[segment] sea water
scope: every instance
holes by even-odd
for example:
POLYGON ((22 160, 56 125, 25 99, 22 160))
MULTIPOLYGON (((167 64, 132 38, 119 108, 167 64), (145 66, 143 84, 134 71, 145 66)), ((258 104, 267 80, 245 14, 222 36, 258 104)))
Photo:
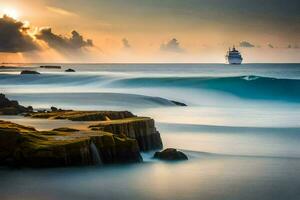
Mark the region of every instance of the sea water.
MULTIPOLYGON (((300 119, 300 64, 245 64, 237 66, 215 64, 62 64, 63 69, 40 69, 38 64, 31 64, 27 68, 39 71, 41 75, 19 75, 20 69, 2 70, 0 76, 0 91, 6 94, 9 98, 18 100, 20 104, 42 109, 52 106, 83 110, 129 110, 137 114, 154 118, 162 137, 164 147, 172 147, 180 149, 188 155, 190 160, 186 162, 169 163, 153 160, 152 153, 143 153, 145 163, 141 164, 108 166, 99 168, 95 167, 48 169, 36 170, 28 169, 16 170, 0 169, 0 191, 2 199, 207 199, 264 199, 300 199, 300 119), (171 100, 186 103, 186 107, 176 106, 171 100), (63 72, 68 68, 76 69, 75 73, 63 72)), ((47 130, 68 122, 46 123, 42 120, 3 116, 0 118, 27 125, 32 125, 41 130, 47 130)))

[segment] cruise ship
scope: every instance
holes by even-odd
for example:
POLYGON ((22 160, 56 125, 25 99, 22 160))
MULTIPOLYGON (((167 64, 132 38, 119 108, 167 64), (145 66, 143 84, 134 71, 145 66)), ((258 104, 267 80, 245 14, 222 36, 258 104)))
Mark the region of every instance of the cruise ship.
POLYGON ((233 46, 232 51, 229 47, 229 49, 227 53, 226 58, 229 64, 241 64, 243 59, 239 51, 233 46))

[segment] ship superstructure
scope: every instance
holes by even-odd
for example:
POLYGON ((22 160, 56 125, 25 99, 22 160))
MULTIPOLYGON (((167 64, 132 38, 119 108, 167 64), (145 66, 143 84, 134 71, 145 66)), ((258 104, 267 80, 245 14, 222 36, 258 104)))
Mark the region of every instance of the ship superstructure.
POLYGON ((229 51, 228 49, 226 57, 228 63, 231 64, 241 64, 243 60, 243 59, 240 52, 233 46, 232 51, 229 47, 229 51))

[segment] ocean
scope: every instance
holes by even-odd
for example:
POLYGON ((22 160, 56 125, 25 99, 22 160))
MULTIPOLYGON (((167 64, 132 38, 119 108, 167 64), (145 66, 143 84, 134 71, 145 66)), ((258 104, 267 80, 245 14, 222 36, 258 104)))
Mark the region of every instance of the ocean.
MULTIPOLYGON (((20 104, 42 109, 53 106, 66 109, 87 110, 129 110, 135 114, 154 118, 162 137, 164 147, 178 148, 188 155, 189 161, 172 163, 152 160, 153 152, 143 153, 144 163, 140 164, 116 165, 101 167, 82 167, 47 169, 0 169, 0 189, 1 199, 26 199, 35 200, 62 199, 66 200, 89 199, 156 199, 251 200, 300 200, 300 64, 249 64, 235 65, 213 64, 60 64, 64 69, 41 69, 38 64, 27 64, 26 68, 39 71, 41 75, 19 75, 21 68, 9 69, 0 69, 0 91, 12 99, 18 100, 20 104), (172 101, 186 103, 186 107, 176 106, 172 101), (76 69, 75 73, 63 71, 69 68, 76 69)), ((53 120, 30 119, 17 116, 0 116, 0 118, 35 127, 40 130, 46 130, 64 125, 69 122, 53 120)))

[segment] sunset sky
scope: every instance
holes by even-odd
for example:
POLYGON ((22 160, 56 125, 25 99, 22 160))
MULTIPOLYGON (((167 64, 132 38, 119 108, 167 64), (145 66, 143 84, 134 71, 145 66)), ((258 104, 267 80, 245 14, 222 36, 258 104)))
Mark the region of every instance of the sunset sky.
POLYGON ((203 62, 224 63, 226 50, 234 44, 242 52, 245 62, 300 62, 300 0, 168 0, 48 0, 0 0, 0 62, 203 62))

